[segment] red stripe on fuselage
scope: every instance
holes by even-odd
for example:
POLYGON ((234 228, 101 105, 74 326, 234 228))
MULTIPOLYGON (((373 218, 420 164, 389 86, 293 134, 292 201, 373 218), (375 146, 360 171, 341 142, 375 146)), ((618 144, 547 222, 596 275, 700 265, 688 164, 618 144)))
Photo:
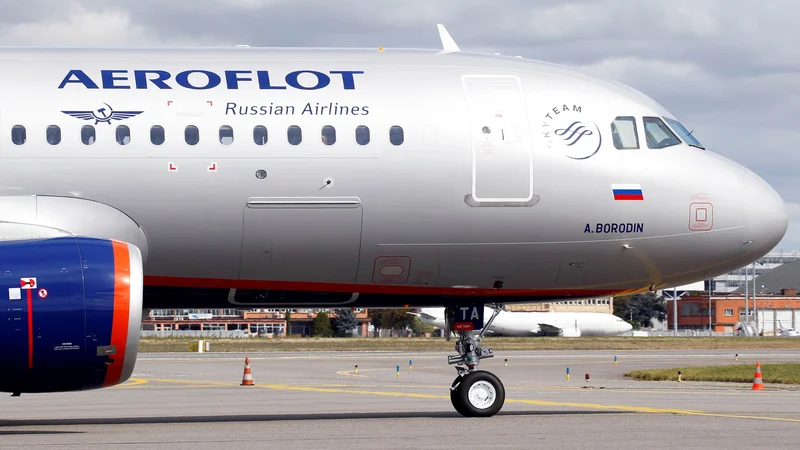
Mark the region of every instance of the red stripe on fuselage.
POLYGON ((568 297, 594 297, 620 294, 621 290, 607 289, 501 289, 467 288, 423 287, 418 286, 372 285, 302 282, 258 280, 238 280, 158 276, 144 276, 144 286, 237 289, 304 291, 319 292, 357 292, 361 294, 434 295, 456 295, 510 297, 539 296, 568 297))
POLYGON ((108 366, 103 386, 112 386, 118 383, 121 375, 125 359, 126 345, 127 340, 130 310, 130 258, 129 249, 127 244, 114 241, 112 244, 114 255, 114 307, 112 323, 111 345, 115 346, 116 352, 110 357, 115 361, 108 366))

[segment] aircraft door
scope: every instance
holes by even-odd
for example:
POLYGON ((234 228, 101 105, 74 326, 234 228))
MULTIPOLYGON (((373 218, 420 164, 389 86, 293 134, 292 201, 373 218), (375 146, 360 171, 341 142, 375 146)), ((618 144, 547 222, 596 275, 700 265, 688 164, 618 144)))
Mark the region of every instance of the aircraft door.
POLYGON ((362 224, 362 209, 358 198, 316 198, 304 199, 292 198, 282 199, 270 198, 254 199, 250 198, 244 212, 243 243, 239 279, 273 281, 289 290, 302 290, 303 286, 295 283, 335 283, 350 284, 355 283, 360 255, 362 224))
POLYGON ((464 76, 462 80, 466 95, 472 151, 472 196, 475 201, 486 202, 527 202, 533 198, 533 171, 532 142, 525 98, 520 80, 514 76, 464 76))

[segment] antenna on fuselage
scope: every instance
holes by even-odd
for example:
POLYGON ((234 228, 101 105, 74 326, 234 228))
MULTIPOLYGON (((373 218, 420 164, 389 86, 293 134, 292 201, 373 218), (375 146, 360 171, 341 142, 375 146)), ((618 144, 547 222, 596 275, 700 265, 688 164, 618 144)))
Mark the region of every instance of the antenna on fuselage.
POLYGON ((440 39, 442 43, 443 50, 438 53, 440 54, 445 54, 455 52, 460 52, 460 48, 456 43, 443 24, 437 24, 438 29, 439 33, 440 39))

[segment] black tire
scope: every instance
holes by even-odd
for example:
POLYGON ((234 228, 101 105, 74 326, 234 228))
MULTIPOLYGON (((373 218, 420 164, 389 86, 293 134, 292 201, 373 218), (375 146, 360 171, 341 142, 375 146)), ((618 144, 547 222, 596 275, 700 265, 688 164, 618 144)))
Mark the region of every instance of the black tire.
MULTIPOLYGON (((456 411, 463 416, 468 416, 469 413, 465 406, 461 397, 459 393, 461 385, 456 390, 450 390, 450 396, 451 402, 456 411)), ((459 376, 453 381, 451 388, 455 386, 463 381, 463 377, 459 376)))
POLYGON ((502 382, 492 373, 485 371, 476 371, 468 374, 461 378, 461 383, 456 392, 459 398, 463 411, 458 411, 463 415, 467 417, 489 417, 495 415, 502 408, 505 398, 505 391, 502 382), (484 399, 480 396, 475 398, 475 402, 470 400, 470 391, 474 386, 478 391, 475 393, 490 394, 488 398, 484 399))

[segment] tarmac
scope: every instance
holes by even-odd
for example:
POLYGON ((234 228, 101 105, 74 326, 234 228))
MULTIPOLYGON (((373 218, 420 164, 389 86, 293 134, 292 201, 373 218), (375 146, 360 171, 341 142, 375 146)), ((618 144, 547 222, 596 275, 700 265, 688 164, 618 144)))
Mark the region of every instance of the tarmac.
MULTIPOLYGON (((800 386, 768 385, 764 391, 751 391, 751 383, 646 382, 627 379, 622 374, 633 369, 735 363, 735 351, 575 351, 497 352, 494 358, 482 360, 480 368, 497 374, 506 387, 506 402, 500 413, 490 418, 464 418, 454 411, 447 391, 457 372, 446 361, 446 352, 414 353, 368 352, 253 353, 174 353, 140 354, 133 377, 123 385, 94 391, 28 395, 0 400, 0 445, 3 449, 30 448, 143 448, 196 449, 278 445, 282 448, 317 449, 350 449, 541 448, 557 449, 726 448, 792 448, 800 441, 800 386), (241 386, 245 356, 249 357, 254 386, 241 386)), ((799 362, 800 351, 739 351, 738 363, 751 365, 755 373, 755 363, 799 362)))

